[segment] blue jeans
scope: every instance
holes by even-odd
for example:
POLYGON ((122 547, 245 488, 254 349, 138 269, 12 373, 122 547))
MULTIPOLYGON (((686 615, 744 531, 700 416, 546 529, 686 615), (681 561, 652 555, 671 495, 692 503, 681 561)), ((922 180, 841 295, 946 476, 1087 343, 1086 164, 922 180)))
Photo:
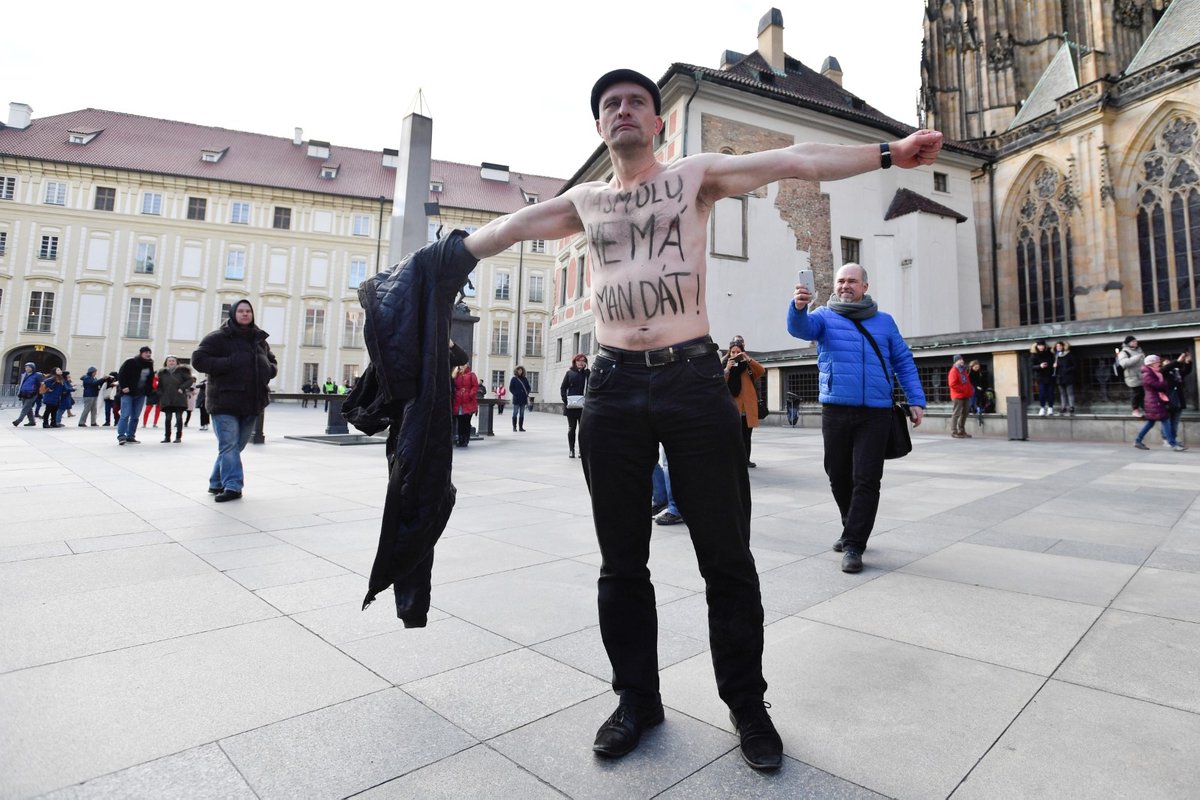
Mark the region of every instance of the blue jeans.
POLYGON ((659 461, 654 470, 654 480, 655 503, 666 502, 666 511, 677 516, 681 516, 672 494, 668 462, 665 451, 660 446, 659 461))
POLYGON ((862 552, 872 531, 878 509, 880 488, 884 465, 884 452, 891 423, 891 409, 825 404, 822 408, 822 430, 824 445, 824 465, 843 524, 842 538, 847 542, 847 548, 862 552))
POLYGON ((652 522, 645 511, 651 500, 652 474, 661 442, 672 463, 671 485, 686 520, 706 588, 711 652, 719 695, 732 708, 761 703, 767 685, 762 675, 763 615, 758 578, 750 548, 750 490, 738 413, 727 388, 716 352, 654 367, 633 360, 615 361, 602 352, 593 361, 578 438, 602 559, 598 588, 600 632, 613 669, 613 689, 630 703, 659 702, 655 592, 647 565, 652 522))
POLYGON ((525 415, 526 405, 524 404, 515 404, 514 402, 512 409, 512 419, 515 426, 519 424, 522 428, 525 415))
POLYGON ((1175 435, 1175 430, 1171 419, 1167 418, 1159 421, 1153 420, 1146 420, 1136 437, 1135 442, 1141 444, 1145 436, 1154 426, 1156 422, 1161 422, 1163 440, 1168 443, 1173 447, 1178 445, 1175 435))
POLYGON ((241 492, 244 485, 244 476, 240 455, 253 435, 258 415, 240 416, 221 414, 212 414, 211 419, 212 427, 216 435, 218 443, 218 454, 209 481, 209 488, 222 487, 227 490, 241 492))
POLYGON ((134 396, 130 394, 123 394, 120 398, 120 415, 117 426, 117 432, 118 440, 131 438, 135 438, 136 431, 145 400, 145 396, 134 396))

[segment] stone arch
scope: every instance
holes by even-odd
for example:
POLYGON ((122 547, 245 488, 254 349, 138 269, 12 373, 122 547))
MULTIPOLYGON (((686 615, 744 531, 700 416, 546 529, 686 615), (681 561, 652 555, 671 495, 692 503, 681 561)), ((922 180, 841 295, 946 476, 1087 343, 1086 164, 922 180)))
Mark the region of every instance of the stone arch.
POLYGON ((36 371, 44 373, 59 367, 66 367, 67 361, 65 354, 53 347, 41 345, 25 344, 11 348, 4 356, 3 367, 4 380, 6 385, 14 385, 23 371, 25 362, 34 362, 36 371))
POLYGON ((1071 230, 1073 214, 1079 209, 1079 200, 1075 197, 1068 171, 1047 158, 1034 155, 1020 170, 1004 203, 1000 217, 1000 236, 1005 245, 1000 266, 1003 290, 997 299, 1004 325, 1034 325, 1073 320, 1075 316, 1074 244, 1071 230))
POLYGON ((1133 163, 1128 179, 1129 201, 1137 252, 1137 267, 1133 277, 1139 289, 1142 313, 1196 309, 1200 306, 1200 238, 1195 234, 1200 228, 1200 114, 1175 104, 1163 113, 1153 115, 1154 127, 1144 126, 1145 138, 1139 138, 1139 147, 1129 149, 1127 160, 1133 163))
POLYGON ((1131 209, 1136 207, 1137 182, 1143 155, 1150 150, 1162 129, 1176 116, 1187 116, 1200 120, 1200 107, 1172 100, 1168 100, 1160 104, 1141 124, 1124 149, 1124 157, 1119 165, 1110 165, 1117 198, 1130 204, 1131 209))

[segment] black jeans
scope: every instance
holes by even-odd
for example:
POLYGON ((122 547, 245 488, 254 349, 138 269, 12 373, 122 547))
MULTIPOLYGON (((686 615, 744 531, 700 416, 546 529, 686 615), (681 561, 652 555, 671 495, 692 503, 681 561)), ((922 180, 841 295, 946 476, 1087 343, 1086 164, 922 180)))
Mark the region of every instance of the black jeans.
POLYGON ((749 547, 750 493, 739 415, 726 386, 716 353, 654 367, 596 356, 591 370, 578 440, 603 562, 597 587, 601 635, 613 669, 613 690, 632 703, 659 702, 655 593, 647 565, 652 524, 646 509, 651 502, 653 470, 661 441, 671 465, 671 490, 688 526, 706 588, 711 653, 720 697, 731 707, 760 703, 767 687, 762 675, 763 615, 758 577, 749 547))
POLYGON ((164 440, 169 439, 172 421, 173 418, 175 422, 175 436, 177 439, 181 438, 183 423, 182 415, 185 409, 181 408, 167 407, 162 409, 165 415, 164 428, 164 440))
POLYGON ((842 538, 848 543, 847 548, 862 552, 873 529, 879 502, 879 493, 884 464, 884 453, 891 423, 891 409, 827 404, 822 406, 822 429, 824 444, 824 464, 843 523, 842 538))
POLYGON ((582 415, 583 409, 571 408, 565 409, 565 414, 568 424, 568 428, 567 437, 570 449, 573 453, 575 449, 577 434, 577 429, 582 415))

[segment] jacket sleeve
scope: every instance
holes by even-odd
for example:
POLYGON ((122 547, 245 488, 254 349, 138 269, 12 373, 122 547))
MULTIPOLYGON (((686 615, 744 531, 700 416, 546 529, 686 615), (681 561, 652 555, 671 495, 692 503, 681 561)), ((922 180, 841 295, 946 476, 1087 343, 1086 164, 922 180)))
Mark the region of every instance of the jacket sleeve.
POLYGON ((813 341, 819 340, 824 335, 824 323, 819 314, 809 314, 807 308, 803 310, 797 310, 793 302, 789 302, 788 308, 787 325, 788 332, 795 338, 813 341))
POLYGON ((206 336, 192 355, 192 365, 200 372, 218 376, 228 374, 232 369, 231 358, 228 354, 221 351, 225 349, 220 347, 221 333, 217 331, 206 336))
POLYGON ((753 377, 752 380, 756 381, 760 380, 765 373, 765 368, 756 360, 747 356, 748 365, 753 377))
POLYGON ((567 398, 570 379, 570 370, 564 376, 560 389, 561 400, 564 405, 567 403, 567 398))

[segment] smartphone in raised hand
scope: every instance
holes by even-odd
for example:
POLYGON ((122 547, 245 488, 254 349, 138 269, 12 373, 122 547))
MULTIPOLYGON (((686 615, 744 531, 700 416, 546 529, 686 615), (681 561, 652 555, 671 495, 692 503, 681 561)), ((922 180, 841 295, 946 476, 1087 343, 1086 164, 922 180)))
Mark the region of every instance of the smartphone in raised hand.
POLYGON ((805 285, 811 297, 815 297, 815 283, 813 273, 811 269, 802 269, 798 271, 797 282, 799 284, 805 285))

